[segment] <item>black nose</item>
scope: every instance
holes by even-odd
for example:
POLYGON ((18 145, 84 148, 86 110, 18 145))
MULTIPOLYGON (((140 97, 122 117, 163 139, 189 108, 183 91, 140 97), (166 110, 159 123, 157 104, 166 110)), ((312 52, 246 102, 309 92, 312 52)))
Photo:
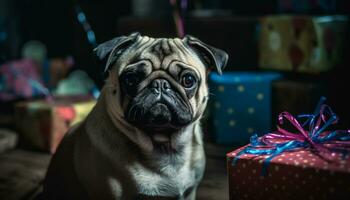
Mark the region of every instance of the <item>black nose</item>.
POLYGON ((157 92, 166 91, 170 89, 171 88, 169 82, 165 79, 157 79, 153 80, 151 84, 151 88, 157 89, 156 90, 157 92))

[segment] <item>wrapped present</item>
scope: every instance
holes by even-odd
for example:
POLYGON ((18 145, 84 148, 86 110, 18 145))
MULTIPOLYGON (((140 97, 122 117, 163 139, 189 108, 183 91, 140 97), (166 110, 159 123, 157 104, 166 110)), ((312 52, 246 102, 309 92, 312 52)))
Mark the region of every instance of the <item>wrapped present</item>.
POLYGON ((260 137, 256 136, 252 136, 250 144, 237 150, 227 154, 227 164, 229 177, 230 199, 344 199, 348 199, 350 195, 350 130, 329 130, 331 125, 334 125, 338 119, 329 106, 324 104, 324 98, 322 98, 314 113, 309 115, 302 115, 295 118, 287 112, 284 112, 279 115, 279 123, 276 131, 260 137), (294 131, 290 131, 291 127, 294 131))
POLYGON ((213 119, 213 134, 217 143, 226 144, 230 144, 235 143, 239 144, 248 142, 251 135, 256 131, 261 132, 270 128, 271 118, 269 117, 271 112, 271 81, 279 78, 281 74, 275 73, 264 73, 242 72, 226 72, 221 76, 215 73, 210 75, 210 93, 212 94, 210 97, 210 108, 211 119, 213 119))
POLYGON ((19 60, 8 62, 0 66, 0 101, 7 101, 14 100, 20 98, 30 98, 38 96, 48 95, 48 91, 44 86, 41 79, 39 72, 39 65, 33 61, 28 59, 19 60))
POLYGON ((285 16, 268 16, 261 18, 260 22, 259 47, 259 65, 261 68, 278 70, 317 73, 329 70, 342 62, 344 58, 345 39, 347 26, 348 22, 348 18, 344 16, 328 16, 320 17, 298 16, 285 16))
POLYGON ((94 83, 90 78, 86 72, 81 70, 76 70, 72 72, 71 73, 67 78, 62 80, 58 83, 57 88, 52 92, 56 95, 60 95, 64 96, 69 95, 88 95, 95 92, 93 92, 96 87, 94 83))
POLYGON ((71 126, 83 120, 92 109, 96 102, 96 100, 89 98, 66 97, 64 98, 56 98, 51 101, 45 101, 21 102, 16 105, 15 112, 16 126, 20 135, 20 144, 24 146, 54 153, 61 140, 71 126))

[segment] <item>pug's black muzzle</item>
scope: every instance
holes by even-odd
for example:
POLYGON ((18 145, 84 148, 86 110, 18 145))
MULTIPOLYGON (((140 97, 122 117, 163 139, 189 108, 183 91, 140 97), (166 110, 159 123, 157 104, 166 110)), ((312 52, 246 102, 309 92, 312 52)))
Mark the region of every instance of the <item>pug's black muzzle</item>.
POLYGON ((179 93, 167 80, 162 78, 158 78, 153 80, 149 85, 133 98, 126 111, 126 119, 131 123, 144 130, 151 132, 168 132, 173 130, 177 130, 190 123, 192 119, 192 110, 189 105, 189 102, 184 99, 179 93))

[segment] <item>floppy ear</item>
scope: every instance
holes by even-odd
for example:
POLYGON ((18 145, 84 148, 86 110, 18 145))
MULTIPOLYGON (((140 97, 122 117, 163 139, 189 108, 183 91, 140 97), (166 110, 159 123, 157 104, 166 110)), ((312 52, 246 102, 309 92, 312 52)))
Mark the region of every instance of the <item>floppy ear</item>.
POLYGON ((223 70, 227 63, 228 59, 228 54, 224 51, 213 47, 204 43, 198 39, 190 35, 186 35, 183 39, 184 44, 185 43, 193 49, 194 49, 196 53, 198 53, 200 57, 204 60, 209 67, 211 67, 215 66, 217 70, 217 71, 221 76, 223 70))
POLYGON ((117 37, 113 39, 103 43, 97 46, 94 50, 94 51, 99 58, 99 59, 103 60, 109 54, 106 64, 104 72, 105 72, 109 69, 110 65, 114 63, 118 57, 127 47, 131 45, 140 34, 138 32, 134 32, 136 33, 133 33, 128 36, 123 36, 117 37))

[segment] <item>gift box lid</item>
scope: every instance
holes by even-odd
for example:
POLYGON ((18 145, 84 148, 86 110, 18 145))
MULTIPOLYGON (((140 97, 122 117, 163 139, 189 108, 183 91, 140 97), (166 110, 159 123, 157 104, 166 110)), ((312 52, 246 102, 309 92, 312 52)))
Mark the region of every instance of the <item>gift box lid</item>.
POLYGON ((255 83, 263 82, 269 82, 275 79, 277 79, 281 77, 281 73, 269 72, 225 72, 221 75, 220 75, 216 73, 211 73, 210 76, 210 80, 221 84, 231 84, 243 82, 257 82, 255 83))
MULTIPOLYGON (((336 172, 350 173, 350 156, 343 157, 342 153, 333 153, 329 156, 333 159, 332 160, 324 159, 317 154, 318 153, 314 153, 309 149, 300 149, 288 152, 284 152, 281 154, 273 158, 270 165, 285 165, 297 167, 308 168, 315 168, 319 170, 324 170, 336 172)), ((248 154, 244 154, 239 157, 240 160, 249 160, 253 162, 259 162, 261 165, 263 162, 269 155, 260 155, 248 154)), ((228 153, 226 155, 228 159, 233 160, 237 155, 240 152, 247 146, 245 146, 238 149, 228 153)))

